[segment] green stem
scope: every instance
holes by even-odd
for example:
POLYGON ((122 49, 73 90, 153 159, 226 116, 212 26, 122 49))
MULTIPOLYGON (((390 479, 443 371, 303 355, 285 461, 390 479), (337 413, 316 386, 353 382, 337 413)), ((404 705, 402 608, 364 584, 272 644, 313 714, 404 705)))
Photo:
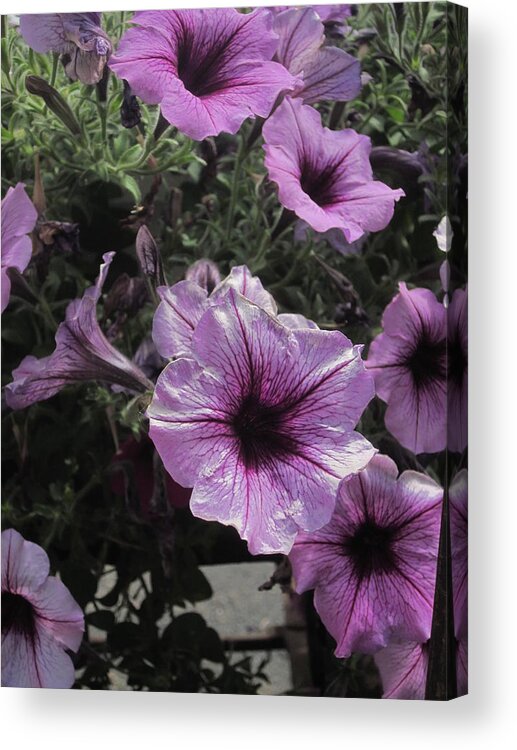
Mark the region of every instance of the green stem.
POLYGON ((234 165, 234 168, 228 212, 226 230, 226 241, 230 240, 233 228, 238 189, 241 169, 245 156, 245 145, 243 140, 241 139, 239 143, 239 146, 234 165))
POLYGON ((53 88, 55 85, 56 80, 59 61, 59 53, 53 53, 53 62, 51 76, 50 84, 53 88))

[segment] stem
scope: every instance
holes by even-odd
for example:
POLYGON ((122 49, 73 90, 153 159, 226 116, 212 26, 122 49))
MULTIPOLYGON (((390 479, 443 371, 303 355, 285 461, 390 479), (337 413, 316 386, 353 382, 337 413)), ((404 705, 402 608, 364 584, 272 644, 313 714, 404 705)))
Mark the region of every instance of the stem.
POLYGON ((53 88, 55 85, 59 61, 59 53, 53 53, 53 62, 51 76, 50 84, 53 88))
POLYGON ((234 170, 231 188, 230 200, 227 219, 226 232, 226 241, 230 240, 233 227, 237 196, 241 168, 245 157, 245 145, 243 140, 240 140, 238 149, 234 165, 234 170))

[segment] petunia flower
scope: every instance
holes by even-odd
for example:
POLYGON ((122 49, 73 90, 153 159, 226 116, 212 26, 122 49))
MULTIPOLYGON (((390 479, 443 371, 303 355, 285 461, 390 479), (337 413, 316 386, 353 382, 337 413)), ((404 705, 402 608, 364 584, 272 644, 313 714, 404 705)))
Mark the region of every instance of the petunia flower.
POLYGON ((96 308, 114 253, 110 252, 103 255, 103 262, 95 285, 86 290, 82 298, 71 302, 66 311, 65 321, 60 324, 55 337, 56 347, 51 355, 38 359, 31 355, 27 356, 13 373, 13 381, 5 388, 7 404, 14 409, 22 409, 38 401, 48 399, 68 384, 86 381, 103 381, 138 393, 154 386, 139 368, 111 345, 100 328, 96 315, 96 308))
POLYGON ((450 451, 463 453, 467 445, 468 437, 468 294, 467 289, 456 289, 447 310, 447 354, 448 370, 447 393, 447 446, 450 451))
POLYGON ((101 27, 101 14, 97 12, 91 13, 62 13, 21 15, 20 20, 20 31, 28 45, 37 52, 44 53, 51 51, 61 53, 67 75, 73 80, 78 80, 86 84, 97 84, 102 77, 105 65, 112 52, 111 41, 101 27))
POLYGON ((354 428, 373 393, 373 385, 360 357, 361 350, 339 332, 288 328, 267 312, 232 289, 206 311, 194 330, 189 355, 169 363, 158 379, 152 403, 149 408, 150 435, 168 472, 180 485, 193 488, 190 507, 195 516, 233 526, 248 543, 251 554, 289 551, 298 530, 317 530, 331 519, 339 480, 362 469, 376 451, 354 428))
MULTIPOLYGON (((467 597, 468 575, 467 571, 468 559, 467 508, 468 479, 466 470, 461 470, 453 479, 449 488, 450 512, 451 562, 455 641, 453 645, 456 651, 456 681, 457 695, 462 696, 468 692, 467 641, 467 620, 468 616, 467 597)), ((425 696, 429 649, 428 643, 409 642, 393 644, 375 654, 375 660, 381 676, 385 698, 390 698, 424 700, 425 696)))
POLYGON ((313 7, 297 9, 291 8, 275 16, 273 29, 280 36, 275 58, 294 76, 301 79, 301 84, 292 95, 302 98, 308 104, 330 100, 347 101, 357 97, 361 88, 361 74, 359 60, 338 47, 324 46, 325 36, 324 24, 313 7))
POLYGON ((1 311, 3 312, 9 302, 11 283, 8 272, 8 268, 16 268, 20 273, 24 271, 30 261, 32 253, 32 242, 29 234, 34 229, 37 219, 37 211, 27 194, 23 183, 18 183, 14 188, 10 187, 1 203, 1 235, 2 239, 1 258, 1 311))
POLYGON ((315 589, 314 604, 325 626, 336 642, 336 657, 347 657, 354 651, 373 653, 397 638, 425 641, 430 638, 443 490, 427 475, 407 470, 397 478, 397 466, 388 456, 376 455, 363 472, 340 484, 334 514, 327 525, 313 534, 299 534, 290 555, 297 593, 315 589))
MULTIPOLYGON (((153 320, 152 334, 154 342, 160 354, 166 358, 189 354, 193 333, 203 314, 213 305, 218 303, 232 288, 273 316, 277 315, 277 306, 272 296, 266 291, 257 277, 253 277, 247 266, 237 266, 232 268, 229 275, 209 294, 209 290, 191 278, 181 281, 170 287, 159 287, 157 291, 161 299, 153 320)), ((315 324, 300 315, 280 314, 277 319, 288 327, 315 327, 315 324)))
POLYGON ((75 679, 74 666, 66 651, 77 651, 82 640, 84 629, 84 617, 80 608, 62 582, 57 578, 49 575, 49 559, 44 550, 34 543, 27 541, 13 528, 2 532, 2 569, 1 573, 2 607, 2 656, 1 685, 7 687, 70 688, 75 679))
POLYGON ((209 294, 221 283, 221 276, 217 265, 209 259, 203 258, 193 263, 186 271, 185 278, 188 281, 193 281, 208 292, 209 294))
POLYGON ((374 376, 377 395, 388 404, 385 416, 386 427, 402 445, 415 453, 434 453, 446 448, 447 436, 446 414, 447 407, 446 310, 430 290, 420 288, 408 290, 406 284, 399 283, 399 292, 385 309, 382 320, 384 331, 375 338, 370 347, 367 366, 374 376))
POLYGON ((117 76, 128 81, 134 93, 150 104, 160 104, 163 117, 192 139, 199 140, 225 132, 235 134, 245 119, 251 116, 267 117, 280 93, 294 90, 297 81, 282 65, 271 61, 277 45, 277 38, 272 29, 272 16, 262 8, 250 13, 242 13, 230 8, 203 10, 140 11, 133 16, 134 27, 128 30, 122 38, 116 54, 110 59, 110 66, 117 76))
POLYGON ((395 202, 404 195, 403 190, 393 190, 383 183, 373 179, 369 158, 371 147, 370 139, 350 129, 334 131, 322 126, 320 114, 311 107, 303 104, 301 100, 287 97, 268 119, 263 127, 265 163, 270 179, 277 184, 280 203, 320 233, 336 227, 340 229, 349 243, 358 240, 366 231, 378 231, 386 227, 393 215, 395 202))

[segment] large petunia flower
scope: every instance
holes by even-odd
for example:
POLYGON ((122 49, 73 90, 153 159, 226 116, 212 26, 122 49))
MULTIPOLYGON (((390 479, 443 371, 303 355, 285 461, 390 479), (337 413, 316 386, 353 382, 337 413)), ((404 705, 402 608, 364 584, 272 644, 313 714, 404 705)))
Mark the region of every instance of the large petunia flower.
POLYGON ((10 529, 2 532, 2 562, 1 579, 2 601, 2 657, 1 682, 4 687, 71 688, 75 678, 74 665, 65 650, 78 651, 84 631, 84 617, 80 608, 62 582, 57 578, 49 575, 49 558, 41 547, 24 539, 17 531, 10 529))
MULTIPOLYGON (((166 358, 188 355, 191 345, 193 332, 207 309, 221 301, 232 288, 273 316, 277 315, 277 307, 273 298, 264 288, 259 278, 253 276, 246 266, 237 266, 232 268, 229 274, 210 294, 207 288, 191 278, 177 283, 170 287, 159 287, 157 291, 161 299, 153 320, 153 340, 160 354, 166 358)), ((313 323, 300 315, 280 314, 277 319, 289 328, 318 327, 313 323)))
POLYGON ((27 194, 23 183, 18 183, 14 188, 10 187, 1 203, 1 235, 2 239, 1 258, 1 311, 3 312, 9 302, 11 283, 8 273, 8 268, 16 268, 19 272, 23 272, 31 259, 32 251, 32 242, 29 234, 34 229, 37 219, 37 212, 27 194))
POLYGON ((101 27, 101 14, 97 12, 91 13, 62 13, 21 15, 20 20, 20 31, 28 45, 37 52, 44 53, 51 51, 61 53, 67 75, 73 80, 79 80, 86 84, 96 84, 102 77, 105 65, 112 51, 111 41, 101 27))
POLYGON ((395 202, 405 194, 402 190, 393 190, 383 183, 373 179, 369 158, 371 147, 370 139, 350 129, 333 131, 323 126, 318 112, 298 99, 287 97, 263 126, 265 162, 270 179, 278 185, 279 200, 284 207, 291 210, 318 232, 325 232, 332 228, 340 229, 349 243, 355 241, 367 231, 378 231, 386 227, 393 215, 395 202))
POLYGON ((51 355, 38 359, 31 355, 27 356, 13 372, 13 381, 5 388, 7 404, 14 409, 22 409, 38 401, 48 399, 68 384, 85 381, 100 380, 136 392, 152 389, 153 385, 138 367, 109 343, 99 325, 96 314, 96 308, 114 253, 110 252, 103 255, 103 262, 95 285, 86 290, 82 298, 71 302, 66 311, 65 321, 60 324, 55 337, 56 347, 51 355))
POLYGON ((235 134, 245 119, 251 116, 268 116, 279 94, 293 90, 297 81, 281 64, 271 61, 277 45, 277 38, 272 29, 273 17, 262 8, 246 14, 230 8, 203 10, 142 11, 135 14, 132 21, 137 25, 123 36, 116 54, 110 59, 110 66, 116 75, 128 81, 133 91, 147 103, 160 105, 163 116, 181 131, 197 141, 224 132, 235 134))
POLYGON ((181 486, 192 487, 191 510, 196 516, 234 526, 242 538, 248 540, 250 553, 288 552, 299 529, 314 531, 330 520, 340 480, 362 469, 376 451, 354 428, 373 393, 373 385, 360 357, 361 347, 355 346, 341 333, 305 328, 291 329, 232 289, 204 313, 193 333, 189 357, 172 361, 160 375, 148 414, 150 421, 150 435, 169 473, 181 486))
POLYGON ((447 446, 450 451, 457 452, 463 452, 467 446, 468 436, 468 311, 467 290, 456 289, 453 294, 452 299, 447 310, 447 354, 448 370, 447 393, 447 446))
POLYGON ((367 364, 374 377, 377 395, 388 404, 385 419, 386 427, 402 445, 415 453, 433 453, 445 449, 447 440, 447 395, 446 310, 430 290, 420 288, 409 290, 404 283, 399 283, 399 292, 386 308, 382 320, 384 330, 371 344, 367 364))
POLYGON ((307 7, 300 9, 291 8, 275 16, 273 29, 280 36, 275 58, 302 82, 293 95, 300 97, 308 104, 329 100, 347 101, 356 97, 361 89, 360 61, 340 48, 324 46, 325 36, 324 24, 313 8, 307 7))
POLYGON ((316 533, 299 535, 290 554, 296 589, 299 593, 315 588, 314 604, 326 628, 336 641, 336 657, 347 657, 354 651, 373 653, 386 645, 394 638, 424 641, 430 638, 443 490, 428 476, 412 471, 406 471, 397 479, 397 467, 388 456, 376 455, 364 471, 340 485, 335 510, 330 522, 316 533))

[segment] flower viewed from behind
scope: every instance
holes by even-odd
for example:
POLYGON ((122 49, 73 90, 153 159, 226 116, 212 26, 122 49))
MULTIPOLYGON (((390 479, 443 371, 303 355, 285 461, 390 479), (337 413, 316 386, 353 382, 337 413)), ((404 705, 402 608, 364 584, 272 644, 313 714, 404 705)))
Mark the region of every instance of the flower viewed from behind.
POLYGON ((208 308, 194 330, 189 358, 180 358, 170 363, 160 375, 148 414, 150 421, 150 435, 170 475, 184 487, 193 487, 190 507, 195 516, 233 526, 248 543, 251 553, 288 552, 299 529, 314 531, 330 521, 340 480, 362 469, 375 452, 372 446, 353 429, 373 394, 373 385, 360 357, 361 347, 353 346, 343 334, 312 329, 289 329, 272 316, 232 289, 215 305, 208 308))
POLYGON ((49 575, 49 558, 41 547, 24 539, 17 531, 10 529, 2 532, 2 584, 2 655, 1 684, 8 687, 71 688, 75 678, 73 663, 65 650, 76 652, 81 644, 84 630, 84 617, 80 608, 62 582, 57 578, 49 575))
POLYGON ((105 65, 112 51, 111 41, 101 27, 101 14, 97 12, 91 13, 63 13, 22 15, 20 19, 20 31, 28 45, 37 52, 44 53, 51 51, 61 53, 67 75, 73 80, 78 80, 86 84, 96 84, 102 77, 105 65))
POLYGON ((374 377, 377 395, 388 404, 385 419, 386 427, 402 445, 417 454, 438 452, 445 448, 447 440, 447 393, 446 310, 430 290, 419 288, 408 290, 405 283, 399 283, 399 292, 385 309, 382 320, 384 330, 371 344, 367 364, 374 377))
POLYGON ((224 132, 235 134, 245 119, 251 116, 268 116, 279 94, 293 90, 297 81, 281 64, 271 61, 277 45, 277 38, 272 29, 272 16, 262 8, 248 14, 229 8, 204 10, 140 11, 133 16, 134 26, 123 36, 116 54, 110 59, 110 66, 116 75, 128 81, 134 93, 150 104, 160 104, 163 117, 189 137, 198 140, 224 132))
POLYGON ((314 604, 326 628, 336 641, 336 657, 347 657, 354 651, 373 653, 399 638, 424 641, 430 638, 443 489, 425 474, 405 470, 397 479, 397 466, 388 456, 376 455, 363 472, 340 484, 334 514, 326 526, 315 533, 298 535, 290 555, 296 589, 300 593, 314 588, 314 604))
POLYGON ((447 446, 450 451, 463 453, 467 445, 468 437, 468 293, 466 289, 456 289, 452 295, 452 299, 447 310, 447 357, 448 361, 447 408, 448 412, 447 423, 447 446))
POLYGON ((32 242, 29 234, 34 229, 37 219, 37 211, 26 193, 24 184, 20 182, 14 188, 10 187, 1 203, 1 236, 2 240, 1 257, 1 311, 3 312, 9 302, 11 283, 8 273, 8 268, 16 268, 19 272, 23 272, 31 259, 32 251, 32 242))
POLYGON ((289 9, 275 16, 273 29, 279 34, 279 42, 275 57, 291 73, 303 82, 294 94, 309 104, 327 100, 349 101, 359 94, 361 87, 360 64, 358 60, 343 50, 336 47, 324 46, 325 36, 324 24, 313 8, 307 7, 300 9, 289 9))
POLYGON ((318 112, 298 99, 287 97, 263 126, 265 164, 271 180, 277 184, 280 203, 320 233, 336 227, 340 229, 349 243, 358 240, 366 231, 378 231, 386 227, 393 215, 395 202, 404 195, 403 190, 393 190, 381 182, 374 180, 369 160, 371 145, 370 139, 350 129, 333 131, 323 126, 318 112))
MULTIPOLYGON (((246 266, 234 266, 227 277, 215 287, 210 294, 207 285, 199 283, 199 278, 190 273, 187 279, 179 282, 170 287, 159 287, 158 292, 161 299, 153 320, 153 340, 160 354, 166 358, 188 355, 191 347, 193 332, 207 309, 216 304, 232 289, 238 292, 273 316, 277 314, 277 307, 273 298, 264 288, 259 278, 253 276, 246 266)), ((315 324, 300 315, 280 314, 277 319, 289 328, 315 327, 315 324)))
POLYGON ((7 404, 14 409, 22 409, 38 401, 48 399, 68 384, 86 381, 104 381, 137 393, 153 387, 142 371, 124 355, 115 349, 106 338, 99 325, 96 314, 96 305, 100 297, 115 252, 103 254, 103 262, 95 285, 86 290, 82 298, 71 302, 66 311, 65 321, 60 324, 55 337, 56 347, 51 355, 39 359, 31 355, 27 356, 13 372, 13 381, 5 388, 7 404))

